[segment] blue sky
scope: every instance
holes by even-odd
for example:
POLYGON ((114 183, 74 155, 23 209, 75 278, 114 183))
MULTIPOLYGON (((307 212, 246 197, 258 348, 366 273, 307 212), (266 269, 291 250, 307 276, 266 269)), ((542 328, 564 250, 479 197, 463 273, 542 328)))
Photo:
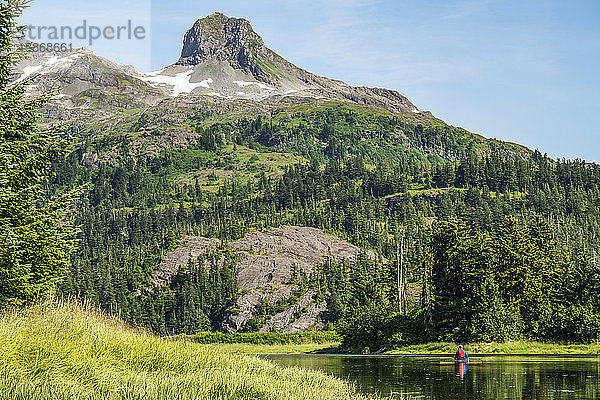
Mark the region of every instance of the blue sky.
MULTIPOLYGON (((183 34, 197 19, 216 11, 248 19, 270 48, 297 65, 317 74, 339 79, 355 85, 379 86, 398 90, 422 110, 429 110, 447 122, 487 136, 521 143, 555 157, 580 158, 600 162, 600 142, 595 120, 600 114, 600 1, 515 1, 511 0, 445 1, 360 0, 300 1, 273 0, 203 1, 147 1, 121 2, 106 0, 101 3, 103 11, 93 8, 93 2, 80 4, 72 19, 76 19, 87 12, 101 24, 128 18, 147 25, 149 40, 135 43, 98 43, 91 47, 96 53, 143 70, 162 68, 178 59, 183 34)), ((64 10, 73 7, 63 0, 35 0, 30 11, 22 18, 34 21, 66 18, 64 10)))

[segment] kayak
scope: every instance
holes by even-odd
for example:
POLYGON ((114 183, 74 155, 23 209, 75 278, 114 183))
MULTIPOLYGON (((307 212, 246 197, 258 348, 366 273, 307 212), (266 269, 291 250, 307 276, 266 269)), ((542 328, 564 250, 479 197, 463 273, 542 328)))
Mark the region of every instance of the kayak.
POLYGON ((440 361, 440 365, 449 365, 462 364, 473 365, 482 364, 482 360, 475 360, 466 359, 462 360, 454 360, 450 361, 442 360, 440 361))

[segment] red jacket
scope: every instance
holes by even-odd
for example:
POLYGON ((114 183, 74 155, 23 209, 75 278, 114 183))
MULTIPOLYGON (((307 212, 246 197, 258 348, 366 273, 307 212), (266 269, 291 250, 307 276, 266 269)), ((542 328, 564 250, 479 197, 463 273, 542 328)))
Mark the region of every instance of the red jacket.
POLYGON ((456 353, 454 358, 457 359, 464 359, 468 358, 468 356, 464 349, 459 349, 456 353))

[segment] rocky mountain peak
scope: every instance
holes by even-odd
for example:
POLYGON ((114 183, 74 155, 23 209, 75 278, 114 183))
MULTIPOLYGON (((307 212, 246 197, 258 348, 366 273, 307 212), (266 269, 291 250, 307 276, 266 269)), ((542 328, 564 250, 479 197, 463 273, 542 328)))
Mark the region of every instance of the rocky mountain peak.
POLYGON ((383 107, 395 112, 418 112, 417 108, 406 98, 397 92, 378 88, 352 87, 340 81, 318 76, 296 66, 265 46, 263 39, 254 31, 250 23, 246 19, 228 17, 218 12, 197 20, 184 36, 181 56, 171 71, 173 75, 191 73, 180 68, 192 68, 192 78, 200 82, 210 77, 209 87, 204 85, 207 93, 256 99, 262 99, 274 96, 294 96, 337 99, 356 103, 383 107))
POLYGON ((229 17, 219 12, 216 12, 208 16, 197 20, 184 36, 182 49, 180 58, 176 65, 197 65, 207 61, 214 60, 228 62, 233 68, 242 70, 251 73, 256 76, 267 79, 266 75, 259 66, 257 60, 266 50, 262 38, 254 32, 250 23, 246 19, 229 17))
MULTIPOLYGON (((333 100, 384 108, 392 112, 413 113, 415 117, 420 118, 420 112, 408 99, 396 91, 379 88, 353 87, 341 81, 316 75, 293 64, 265 46, 263 39, 257 34, 246 19, 229 17, 218 12, 197 20, 185 34, 180 58, 177 62, 160 70, 146 73, 139 73, 132 68, 111 62, 82 49, 45 54, 22 61, 17 67, 16 82, 29 78, 33 81, 28 87, 33 96, 36 92, 57 86, 57 81, 69 87, 62 91, 58 103, 63 104, 73 101, 89 104, 92 109, 98 97, 98 89, 108 100, 108 105, 122 107, 121 100, 112 96, 117 88, 122 92, 130 92, 131 96, 128 107, 135 108, 142 104, 155 104, 165 97, 176 97, 190 95, 201 95, 230 100, 242 99, 256 101, 305 101, 298 99, 333 100), (121 85, 124 81, 130 82, 125 89, 121 85)), ((424 118, 429 119, 434 117, 423 114, 424 118)), ((95 113, 90 108, 90 115, 95 113)))

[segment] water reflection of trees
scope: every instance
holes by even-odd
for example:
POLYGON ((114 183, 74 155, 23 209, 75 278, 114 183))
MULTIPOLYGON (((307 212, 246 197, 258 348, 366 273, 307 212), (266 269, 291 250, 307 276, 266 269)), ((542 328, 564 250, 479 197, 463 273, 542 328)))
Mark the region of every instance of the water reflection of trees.
POLYGON ((473 399, 487 399, 508 398, 517 400, 536 399, 600 399, 600 359, 564 359, 498 358, 486 359, 482 365, 471 365, 462 380, 458 375, 454 365, 441 365, 438 358, 393 357, 306 357, 288 358, 282 360, 284 364, 322 370, 344 379, 353 380, 362 391, 379 394, 397 399, 423 398, 427 399, 444 400, 468 398, 473 399))

